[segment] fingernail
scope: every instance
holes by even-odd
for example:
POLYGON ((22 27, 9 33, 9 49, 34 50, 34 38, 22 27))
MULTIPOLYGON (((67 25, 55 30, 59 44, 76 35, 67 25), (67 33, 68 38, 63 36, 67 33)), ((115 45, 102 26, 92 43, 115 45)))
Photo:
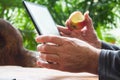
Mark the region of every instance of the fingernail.
POLYGON ((87 13, 88 16, 89 12, 90 11, 86 11, 84 14, 84 17, 87 13))
POLYGON ((86 11, 87 14, 89 14, 89 11, 86 11))

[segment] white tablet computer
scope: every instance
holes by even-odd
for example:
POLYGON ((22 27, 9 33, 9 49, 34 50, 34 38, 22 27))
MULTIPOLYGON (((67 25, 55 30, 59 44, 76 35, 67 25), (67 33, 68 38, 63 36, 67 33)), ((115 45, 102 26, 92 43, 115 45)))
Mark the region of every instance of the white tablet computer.
POLYGON ((25 1, 23 1, 23 3, 28 13, 31 18, 36 29, 38 33, 38 34, 43 35, 52 35, 50 34, 55 35, 60 35, 55 23, 48 9, 46 9, 48 8, 42 5, 36 4, 31 2, 25 1))

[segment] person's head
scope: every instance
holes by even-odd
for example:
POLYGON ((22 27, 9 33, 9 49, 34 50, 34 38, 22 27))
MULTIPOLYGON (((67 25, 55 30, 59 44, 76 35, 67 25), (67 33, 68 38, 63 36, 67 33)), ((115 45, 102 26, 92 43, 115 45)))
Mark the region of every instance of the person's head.
POLYGON ((2 61, 0 61, 1 64, 5 64, 3 63, 7 64, 7 63, 11 64, 15 63, 14 58, 16 55, 16 54, 20 53, 21 50, 20 50, 22 46, 22 37, 19 31, 14 27, 7 21, 2 19, 0 19, 0 59, 1 57, 2 61), (4 59, 5 58, 7 59, 4 59))
POLYGON ((36 66, 35 62, 36 64, 35 52, 30 51, 24 48, 22 41, 22 36, 19 31, 18 29, 17 29, 13 26, 8 21, 1 19, 0 20, 0 65, 15 65, 27 67, 34 67, 36 66))

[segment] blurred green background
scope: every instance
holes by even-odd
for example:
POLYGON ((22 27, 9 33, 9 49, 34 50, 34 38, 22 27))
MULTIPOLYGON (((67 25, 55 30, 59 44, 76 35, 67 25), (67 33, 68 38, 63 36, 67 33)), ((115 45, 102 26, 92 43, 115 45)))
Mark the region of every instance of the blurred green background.
MULTIPOLYGON (((88 10, 90 13, 90 15, 93 20, 94 26, 96 31, 98 35, 101 40, 105 41, 119 45, 120 43, 120 7, 120 1, 118 0, 25 0, 28 1, 33 2, 39 4, 41 4, 47 6, 56 23, 63 26, 65 25, 64 23, 71 13, 77 10, 78 10, 84 13, 84 12, 88 10)), ((36 46, 37 44, 35 41, 36 32, 32 22, 31 21, 31 20, 24 8, 22 2, 22 0, 0 0, 0 18, 2 18, 7 20, 20 30, 20 31, 23 36, 23 43, 25 47, 26 48, 32 50, 36 50, 36 46)))

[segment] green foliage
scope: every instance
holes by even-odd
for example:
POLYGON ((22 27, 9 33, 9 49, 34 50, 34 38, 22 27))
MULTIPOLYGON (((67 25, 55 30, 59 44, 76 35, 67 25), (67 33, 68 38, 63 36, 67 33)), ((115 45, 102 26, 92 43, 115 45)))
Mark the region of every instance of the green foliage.
MULTIPOLYGON (((106 29, 110 30, 118 27, 118 24, 116 22, 118 19, 120 22, 120 1, 118 0, 26 0, 28 1, 43 5, 47 6, 57 25, 58 24, 64 26, 65 26, 65 22, 71 13, 77 10, 78 10, 84 13, 85 12, 88 10, 90 13, 91 18, 93 19, 94 25, 100 39, 105 40, 104 38, 105 36, 105 32, 103 31, 107 31, 106 29)), ((36 33, 33 25, 31 21, 22 4, 22 0, 0 0, 0 18, 3 18, 9 21, 16 27, 20 30, 23 36, 23 42, 25 47, 29 49, 34 50, 36 49, 36 43, 34 39, 35 39, 36 33)))

